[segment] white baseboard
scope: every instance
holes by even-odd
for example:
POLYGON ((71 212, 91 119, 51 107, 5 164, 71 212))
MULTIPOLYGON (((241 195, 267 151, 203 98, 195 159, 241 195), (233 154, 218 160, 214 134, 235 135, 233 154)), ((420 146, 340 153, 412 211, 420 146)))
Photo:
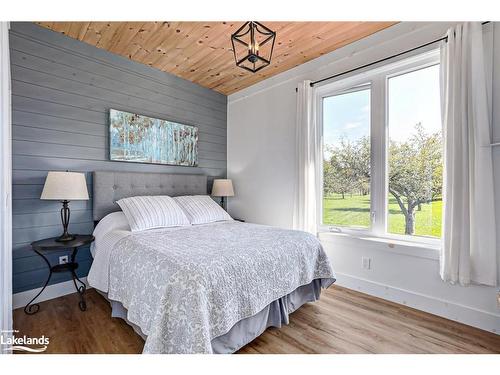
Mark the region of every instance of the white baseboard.
POLYGON ((340 273, 336 273, 337 279, 336 284, 350 289, 355 290, 377 297, 436 315, 500 335, 500 315, 466 306, 449 301, 403 289, 398 288, 354 276, 340 273))
MULTIPOLYGON (((76 292, 72 279, 65 282, 54 284, 47 286, 41 295, 37 298, 35 302, 40 302, 53 299, 62 296, 76 292)), ((35 289, 29 290, 17 293, 13 295, 13 309, 24 307, 42 288, 37 288, 35 289)), ((87 288, 89 288, 86 277, 79 279, 86 284, 87 288)))

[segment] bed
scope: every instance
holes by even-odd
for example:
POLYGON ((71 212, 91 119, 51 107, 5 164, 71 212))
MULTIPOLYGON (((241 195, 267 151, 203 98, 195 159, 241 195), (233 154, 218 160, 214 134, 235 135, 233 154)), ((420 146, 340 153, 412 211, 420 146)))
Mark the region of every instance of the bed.
POLYGON ((97 224, 94 233, 96 239, 91 249, 94 260, 88 276, 88 283, 100 292, 112 305, 112 316, 123 318, 145 340, 144 353, 233 353, 257 337, 269 326, 280 327, 288 322, 288 315, 304 304, 318 300, 322 288, 327 288, 336 281, 330 263, 317 238, 307 233, 230 220, 206 224, 132 232, 116 201, 125 197, 148 195, 165 195, 174 196, 207 194, 207 177, 202 175, 113 172, 94 172, 93 215, 97 224))

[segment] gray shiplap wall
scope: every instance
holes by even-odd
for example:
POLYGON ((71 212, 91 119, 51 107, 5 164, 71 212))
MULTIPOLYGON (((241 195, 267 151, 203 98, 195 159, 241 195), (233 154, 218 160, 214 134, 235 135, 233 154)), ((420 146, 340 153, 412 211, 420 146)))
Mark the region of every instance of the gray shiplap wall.
MULTIPOLYGON (((92 185, 91 170, 108 170, 205 174, 212 178, 226 176, 226 96, 174 76, 129 60, 32 24, 15 22, 11 24, 10 41, 13 102, 13 277, 15 293, 41 286, 47 277, 46 267, 42 260, 29 249, 30 241, 60 234, 61 228, 59 215, 60 203, 39 200, 45 177, 49 170, 69 170, 87 172, 87 181, 90 193, 92 185), (199 167, 194 168, 115 162, 108 161, 108 113, 109 107, 199 126, 199 167)), ((91 233, 93 229, 92 216, 92 201, 70 203, 72 211, 70 229, 73 233, 91 233)), ((91 257, 87 247, 77 256, 80 262, 79 275, 86 276, 91 263, 91 257)), ((54 274, 50 284, 68 280, 69 274, 54 274)), ((67 251, 49 256, 52 262, 57 263, 58 257, 67 251)))

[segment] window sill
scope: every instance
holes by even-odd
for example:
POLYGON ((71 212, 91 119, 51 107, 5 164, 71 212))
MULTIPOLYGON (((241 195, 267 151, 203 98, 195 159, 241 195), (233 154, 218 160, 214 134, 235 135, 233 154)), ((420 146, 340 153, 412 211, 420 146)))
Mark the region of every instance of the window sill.
POLYGON ((318 238, 322 241, 333 243, 340 241, 345 241, 356 242, 360 241, 368 246, 381 245, 376 247, 377 250, 385 251, 397 254, 430 259, 439 260, 440 245, 395 239, 382 237, 378 237, 364 234, 341 233, 335 232, 325 232, 318 232, 318 238))

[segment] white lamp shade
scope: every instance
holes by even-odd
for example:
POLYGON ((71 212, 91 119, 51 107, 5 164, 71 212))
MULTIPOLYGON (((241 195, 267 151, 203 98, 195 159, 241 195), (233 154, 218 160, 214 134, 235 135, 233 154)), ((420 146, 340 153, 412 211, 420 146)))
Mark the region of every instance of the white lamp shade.
POLYGON ((40 199, 47 200, 66 200, 70 201, 75 200, 88 200, 89 198, 85 176, 83 173, 69 172, 54 172, 52 171, 48 173, 40 199))
POLYGON ((234 196, 234 192, 233 187, 232 180, 228 179, 215 179, 213 183, 212 194, 212 196, 217 197, 230 197, 234 196))

